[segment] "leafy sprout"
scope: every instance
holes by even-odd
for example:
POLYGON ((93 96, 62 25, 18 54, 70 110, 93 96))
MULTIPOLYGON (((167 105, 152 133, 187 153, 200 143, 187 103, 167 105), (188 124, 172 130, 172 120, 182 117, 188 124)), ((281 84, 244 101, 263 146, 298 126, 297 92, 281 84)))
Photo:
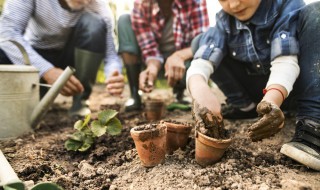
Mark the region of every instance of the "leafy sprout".
POLYGON ((86 151, 93 145, 96 138, 101 136, 107 133, 111 135, 117 135, 121 133, 122 127, 120 120, 115 117, 119 113, 114 110, 109 109, 101 111, 98 115, 98 119, 92 120, 90 114, 86 116, 83 120, 79 120, 75 122, 74 127, 77 131, 68 137, 70 138, 65 142, 65 147, 67 150, 78 151, 82 152, 86 151))

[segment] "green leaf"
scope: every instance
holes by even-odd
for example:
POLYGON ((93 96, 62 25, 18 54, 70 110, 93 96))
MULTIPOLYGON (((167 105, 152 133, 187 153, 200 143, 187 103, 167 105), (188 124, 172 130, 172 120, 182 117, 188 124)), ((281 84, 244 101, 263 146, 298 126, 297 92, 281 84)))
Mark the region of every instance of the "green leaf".
POLYGON ((82 142, 71 139, 68 139, 65 143, 65 148, 68 150, 76 151, 81 147, 83 143, 82 142))
POLYGON ((107 127, 107 133, 111 135, 117 135, 121 133, 122 127, 120 120, 116 118, 114 118, 109 121, 111 122, 108 122, 107 127))
POLYGON ((81 131, 81 129, 82 129, 84 125, 83 126, 83 121, 81 120, 79 120, 75 122, 74 127, 76 129, 79 131, 81 131))
POLYGON ((80 142, 84 141, 85 137, 85 133, 81 132, 82 131, 78 131, 74 133, 70 136, 70 139, 77 141, 81 141, 80 142))
POLYGON ((117 111, 110 109, 106 110, 105 110, 99 113, 98 116, 98 121, 99 119, 102 125, 106 125, 111 119, 115 117, 118 113, 117 111))
POLYGON ((105 134, 106 133, 107 127, 102 125, 101 124, 100 122, 95 120, 95 122, 94 120, 91 124, 91 129, 94 135, 98 137, 99 137, 105 134))
POLYGON ((85 116, 84 123, 83 124, 84 126, 88 125, 89 122, 91 118, 91 115, 89 114, 85 116))
POLYGON ((93 137, 87 136, 87 137, 83 143, 81 147, 82 148, 77 149, 81 152, 87 151, 90 147, 91 147, 94 142, 94 141, 93 137))

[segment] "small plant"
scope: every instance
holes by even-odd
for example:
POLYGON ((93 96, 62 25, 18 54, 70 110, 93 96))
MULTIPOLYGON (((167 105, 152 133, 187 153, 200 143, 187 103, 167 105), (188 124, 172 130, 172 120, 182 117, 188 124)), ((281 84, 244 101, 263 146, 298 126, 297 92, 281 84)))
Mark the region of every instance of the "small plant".
POLYGON ((71 135, 70 135, 69 139, 65 142, 65 148, 68 150, 84 152, 90 148, 94 142, 96 138, 101 136, 107 133, 111 135, 117 135, 121 133, 122 127, 121 122, 115 116, 119 113, 114 110, 109 109, 100 112, 97 119, 92 120, 90 114, 86 116, 83 120, 79 120, 75 122, 74 127, 77 131, 71 135))

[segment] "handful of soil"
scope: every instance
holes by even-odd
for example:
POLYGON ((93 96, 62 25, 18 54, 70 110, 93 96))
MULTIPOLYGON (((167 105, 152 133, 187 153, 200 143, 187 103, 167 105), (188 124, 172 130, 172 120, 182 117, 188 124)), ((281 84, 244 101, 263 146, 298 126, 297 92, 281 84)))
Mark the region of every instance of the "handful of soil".
POLYGON ((205 107, 201 108, 197 102, 193 102, 192 114, 195 119, 196 123, 196 130, 205 135, 213 138, 220 139, 228 139, 229 137, 227 130, 224 127, 224 123, 222 117, 217 116, 215 115, 209 110, 205 107))

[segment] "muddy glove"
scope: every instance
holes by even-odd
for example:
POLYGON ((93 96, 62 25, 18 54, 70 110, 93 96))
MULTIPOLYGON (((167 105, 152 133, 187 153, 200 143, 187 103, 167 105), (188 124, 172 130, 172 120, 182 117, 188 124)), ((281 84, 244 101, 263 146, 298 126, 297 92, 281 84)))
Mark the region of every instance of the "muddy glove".
POLYGON ((253 141, 258 141, 265 138, 272 136, 277 133, 283 128, 284 124, 284 120, 285 118, 283 113, 278 106, 272 103, 265 101, 263 101, 258 104, 257 109, 258 115, 262 117, 261 118, 249 128, 249 136, 252 140, 253 141))
POLYGON ((226 136, 226 132, 224 128, 223 118, 220 116, 215 115, 209 110, 205 107, 200 107, 200 106, 197 102, 193 100, 192 113, 193 116, 196 122, 196 130, 208 136, 219 139, 227 137, 226 136))

